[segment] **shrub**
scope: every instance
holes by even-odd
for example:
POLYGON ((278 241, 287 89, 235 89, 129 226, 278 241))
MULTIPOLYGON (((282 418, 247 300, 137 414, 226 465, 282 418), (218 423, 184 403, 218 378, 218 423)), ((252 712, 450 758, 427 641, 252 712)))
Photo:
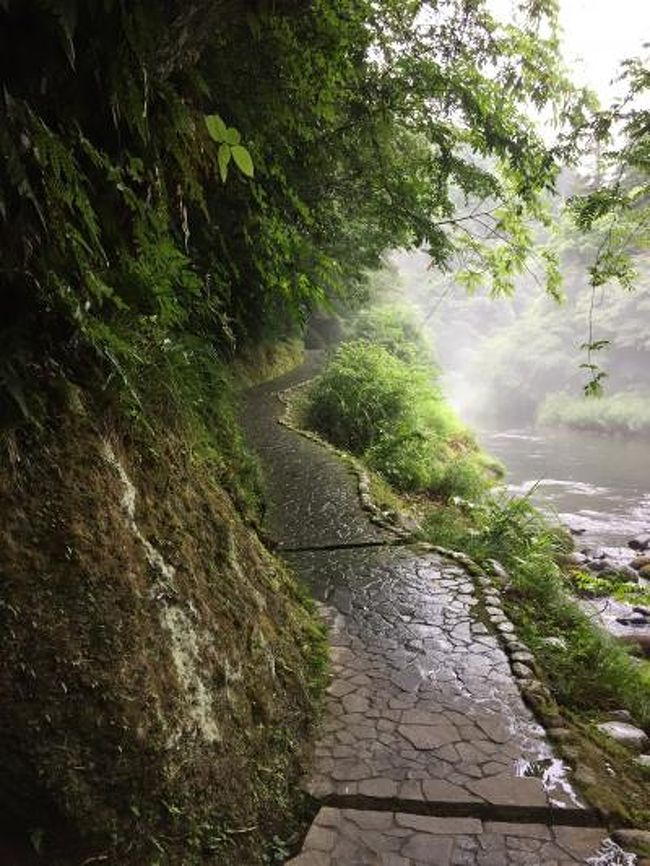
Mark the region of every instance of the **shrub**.
MULTIPOLYGON (((446 498, 452 496, 475 497, 489 485, 487 465, 471 436, 463 429, 431 378, 421 367, 394 355, 385 347, 359 340, 346 343, 337 350, 323 374, 313 387, 308 400, 307 423, 337 445, 365 458, 368 464, 399 490, 435 494, 446 498)), ((409 355, 400 339, 399 345, 403 355, 409 355)))
POLYGON ((432 348, 417 325, 411 312, 408 308, 395 305, 385 305, 365 309, 359 312, 352 328, 352 337, 357 340, 363 340, 386 349, 395 357, 403 361, 427 368, 430 378, 437 372, 433 364, 433 355, 432 348))
POLYGON ((310 423, 336 445, 347 448, 355 454, 361 454, 370 447, 385 433, 397 427, 413 429, 416 423, 414 408, 415 388, 410 367, 391 355, 386 349, 362 341, 345 343, 337 350, 327 368, 313 388, 309 399, 308 416, 310 423))
POLYGON ((538 412, 538 423, 545 425, 566 427, 579 430, 589 430, 597 432, 650 435, 650 396, 638 393, 629 392, 594 398, 578 397, 562 393, 548 395, 538 412))

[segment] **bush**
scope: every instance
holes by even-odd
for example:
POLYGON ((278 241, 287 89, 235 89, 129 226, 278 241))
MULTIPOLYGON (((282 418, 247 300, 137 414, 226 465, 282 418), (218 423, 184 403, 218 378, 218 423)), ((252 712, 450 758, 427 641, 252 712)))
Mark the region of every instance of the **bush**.
MULTIPOLYGON (((435 494, 446 498, 452 496, 475 497, 489 485, 490 475, 487 464, 472 438, 462 427, 428 374, 420 366, 392 354, 387 348, 360 340, 347 343, 337 350, 323 374, 310 391, 307 408, 307 423, 335 444, 365 458, 367 463, 399 490, 435 494)), ((394 341, 403 357, 413 356, 417 349, 408 350, 406 341, 401 339, 394 341)))
POLYGON ((650 435, 650 396, 638 393, 629 392, 600 397, 581 398, 562 393, 548 395, 538 412, 538 423, 545 425, 566 427, 579 430, 589 430, 597 432, 650 435))
POLYGON ((397 359, 426 368, 431 378, 437 371, 434 366, 432 348, 417 325, 410 310, 394 304, 370 308, 360 311, 352 327, 352 338, 381 346, 386 349, 397 359))
POLYGON ((361 341, 345 344, 337 350, 327 368, 311 391, 308 413, 310 423, 336 445, 347 448, 355 454, 361 454, 374 444, 381 436, 398 427, 413 429, 416 423, 414 408, 415 388, 410 367, 392 356, 386 349, 361 341))

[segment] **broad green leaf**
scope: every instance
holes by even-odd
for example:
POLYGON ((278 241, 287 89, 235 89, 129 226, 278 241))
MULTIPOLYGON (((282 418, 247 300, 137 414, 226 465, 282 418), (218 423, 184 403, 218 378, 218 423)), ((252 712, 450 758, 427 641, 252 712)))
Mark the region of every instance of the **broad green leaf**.
POLYGON ((222 119, 218 114, 214 114, 205 116, 205 121, 208 132, 212 139, 218 143, 220 143, 226 140, 226 125, 222 119))
POLYGON ((224 139, 225 142, 230 145, 233 146, 239 145, 241 140, 241 136, 238 130, 232 127, 226 129, 224 139))
POLYGON ((230 146, 226 143, 222 143, 219 148, 218 153, 218 161, 220 174, 222 182, 225 183, 227 178, 228 170, 228 166, 232 155, 230 146))
POLYGON ((238 145, 232 147, 232 156, 236 165, 243 174, 249 177, 253 177, 254 173, 254 168, 252 159, 249 152, 244 146, 238 145))

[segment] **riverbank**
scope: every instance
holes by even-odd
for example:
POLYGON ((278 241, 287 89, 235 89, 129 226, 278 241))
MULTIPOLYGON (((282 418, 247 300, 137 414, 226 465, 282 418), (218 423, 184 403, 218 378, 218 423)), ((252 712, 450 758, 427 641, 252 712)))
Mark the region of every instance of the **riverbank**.
POLYGON ((567 429, 612 435, 637 436, 648 440, 650 436, 650 395, 636 392, 626 392, 589 398, 566 393, 550 394, 546 397, 538 411, 537 421, 540 426, 550 428, 562 427, 567 429))
MULTIPOLYGON (((386 526, 394 515, 380 515, 368 504, 372 493, 387 486, 369 484, 357 461, 342 459, 338 450, 294 429, 296 407, 285 403, 304 394, 300 370, 277 383, 281 399, 267 386, 251 394, 246 427, 265 468, 268 501, 267 528, 279 551, 317 598, 329 627, 332 665, 324 712, 311 770, 304 783, 319 810, 292 864, 296 866, 395 863, 447 866, 452 863, 483 864, 486 850, 498 866, 517 863, 522 850, 538 858, 536 862, 625 864, 629 862, 598 825, 600 816, 584 803, 566 777, 566 769, 525 703, 516 665, 533 670, 505 652, 502 637, 510 627, 503 613, 498 624, 486 616, 487 577, 477 577, 475 567, 455 555, 445 555, 386 526)), ((304 378, 317 371, 311 361, 304 378)))

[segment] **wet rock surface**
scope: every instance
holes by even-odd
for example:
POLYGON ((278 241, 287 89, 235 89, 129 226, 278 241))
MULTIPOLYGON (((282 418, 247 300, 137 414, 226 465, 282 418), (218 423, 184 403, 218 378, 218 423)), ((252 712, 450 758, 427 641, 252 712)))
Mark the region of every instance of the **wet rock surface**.
POLYGON ((644 731, 627 722, 615 721, 603 722, 597 726, 599 731, 617 742, 630 748, 640 751, 647 746, 650 745, 650 741, 644 731))
POLYGON ((646 654, 650 654, 650 619, 647 608, 637 606, 609 597, 593 599, 580 599, 580 605, 590 617, 615 638, 623 642, 639 646, 646 654))
POLYGON ((404 813, 322 808, 305 840, 303 852, 289 862, 293 866, 543 866, 566 866, 578 863, 606 864, 627 861, 607 859, 610 851, 617 857, 613 844, 603 840, 603 831, 594 828, 552 827, 542 824, 517 824, 468 818, 444 818, 404 813))
POLYGON ((327 692, 325 720, 308 789, 318 797, 385 798, 443 804, 491 804, 533 810, 580 805, 558 761, 554 759, 543 731, 523 702, 507 658, 495 636, 475 621, 476 596, 472 582, 463 569, 432 554, 419 554, 407 548, 376 548, 288 553, 287 559, 322 601, 330 630, 333 680, 327 692))
POLYGON ((292 866, 508 866, 512 864, 632 864, 595 824, 594 814, 579 801, 546 737, 523 700, 501 642, 512 643, 522 656, 512 660, 530 675, 531 658, 513 634, 500 632, 496 613, 480 612, 476 589, 467 569, 437 553, 395 544, 395 535, 370 523, 359 501, 357 478, 331 451, 277 423, 284 409, 275 392, 313 377, 322 361, 312 352, 303 368, 249 394, 244 424, 264 466, 268 501, 267 528, 293 568, 319 601, 330 630, 332 672, 311 773, 304 786, 322 805, 292 866))
POLYGON ((316 376, 323 361, 323 353, 319 351, 306 352, 306 362, 302 367, 280 378, 253 389, 248 393, 242 416, 243 425, 249 441, 262 458, 267 507, 266 528, 279 548, 310 547, 387 541, 395 538, 393 534, 372 524, 359 505, 357 476, 336 455, 314 442, 277 423, 285 408, 278 398, 278 393, 316 376))

